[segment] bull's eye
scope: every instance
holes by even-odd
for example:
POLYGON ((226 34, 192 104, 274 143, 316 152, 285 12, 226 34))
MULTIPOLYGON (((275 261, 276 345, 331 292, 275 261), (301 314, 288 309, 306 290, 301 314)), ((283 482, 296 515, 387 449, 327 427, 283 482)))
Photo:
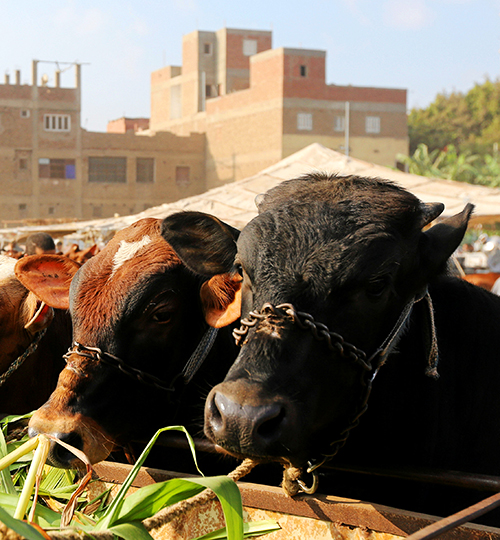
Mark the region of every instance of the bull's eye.
POLYGON ((377 279, 370 280, 367 285, 366 289, 366 293, 373 298, 377 298, 381 296, 385 291, 388 284, 388 278, 375 278, 377 279))
POLYGON ((168 324, 171 320, 173 315, 171 311, 167 309, 163 308, 157 308, 152 314, 152 318, 154 322, 161 324, 168 324))
POLYGON ((234 264, 234 269, 237 274, 241 277, 243 277, 243 268, 241 264, 237 263, 234 264))

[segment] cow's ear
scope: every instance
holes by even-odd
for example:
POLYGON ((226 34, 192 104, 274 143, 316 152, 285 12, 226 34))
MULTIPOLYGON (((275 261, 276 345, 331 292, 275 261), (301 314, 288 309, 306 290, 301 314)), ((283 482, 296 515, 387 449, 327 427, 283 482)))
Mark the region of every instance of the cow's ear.
POLYGON ((205 319, 209 325, 216 328, 220 328, 228 325, 235 321, 240 317, 241 311, 241 278, 238 274, 228 273, 215 275, 205 282, 201 288, 200 293, 205 319))
POLYGON ((421 259, 427 275, 432 275, 444 269, 449 258, 459 246, 465 234, 470 216, 475 206, 468 203, 462 212, 443 220, 426 231, 422 232, 421 251, 421 259))
POLYGON ((173 214, 162 221, 162 236, 171 246, 185 265, 194 272, 201 275, 210 276, 225 273, 231 270, 236 252, 236 241, 239 235, 239 231, 211 215, 205 213, 189 211, 173 214))
POLYGON ((49 306, 59 309, 69 309, 69 289, 72 278, 81 265, 65 256, 57 255, 44 254, 40 255, 27 256, 21 259, 16 263, 15 270, 16 276, 23 285, 49 306))

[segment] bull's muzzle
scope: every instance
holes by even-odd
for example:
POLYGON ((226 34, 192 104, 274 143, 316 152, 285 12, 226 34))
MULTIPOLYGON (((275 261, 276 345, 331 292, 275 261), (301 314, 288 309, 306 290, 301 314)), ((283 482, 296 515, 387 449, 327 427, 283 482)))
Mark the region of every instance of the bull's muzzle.
MULTIPOLYGON (((114 447, 114 442, 93 420, 80 414, 57 415, 45 406, 36 411, 29 422, 29 436, 33 437, 39 434, 50 434, 65 443, 83 452, 92 464, 106 459, 114 447)), ((83 467, 83 462, 70 451, 52 440, 47 461, 51 466, 62 468, 79 468, 83 467)))
POLYGON ((240 456, 262 458, 278 458, 289 454, 290 435, 297 415, 294 405, 285 397, 277 395, 267 395, 259 385, 243 380, 239 380, 220 384, 213 388, 207 399, 205 409, 205 433, 210 440, 230 453, 240 456))

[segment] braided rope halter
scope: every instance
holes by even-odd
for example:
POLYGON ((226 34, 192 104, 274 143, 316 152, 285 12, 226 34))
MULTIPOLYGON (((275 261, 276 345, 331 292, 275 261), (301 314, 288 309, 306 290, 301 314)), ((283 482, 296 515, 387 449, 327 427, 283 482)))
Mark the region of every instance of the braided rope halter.
POLYGON ((241 346, 246 343, 249 330, 271 316, 289 319, 301 329, 311 331, 315 339, 325 342, 328 348, 361 367, 361 384, 363 388, 362 398, 355 411, 348 425, 329 446, 329 450, 322 452, 320 459, 311 459, 308 463, 307 473, 313 475, 313 482, 310 488, 300 479, 303 470, 290 466, 285 466, 283 482, 282 486, 288 495, 293 496, 301 491, 310 494, 314 493, 317 489, 319 482, 316 470, 327 461, 333 458, 346 442, 350 432, 358 425, 362 415, 366 412, 373 382, 391 349, 404 327, 411 313, 415 303, 425 298, 428 310, 431 329, 431 347, 428 359, 427 375, 434 378, 439 376, 437 372, 438 353, 432 302, 429 294, 426 290, 423 295, 414 298, 406 304, 394 326, 380 347, 369 357, 365 352, 353 345, 346 342, 342 336, 329 330, 327 326, 314 320, 313 316, 307 313, 297 311, 292 304, 286 303, 275 306, 266 302, 259 311, 250 311, 248 317, 242 319, 240 328, 232 331, 237 345, 241 346))
POLYGON ((75 340, 67 352, 63 357, 67 364, 67 368, 77 370, 71 363, 70 357, 74 354, 82 357, 101 362, 117 369, 126 375, 142 383, 173 394, 176 390, 176 383, 180 378, 185 386, 190 382, 201 366, 211 350, 218 334, 218 329, 209 327, 201 339, 198 345, 187 361, 180 373, 175 376, 169 383, 151 374, 133 367, 127 364, 120 358, 97 347, 86 346, 76 341, 75 340))

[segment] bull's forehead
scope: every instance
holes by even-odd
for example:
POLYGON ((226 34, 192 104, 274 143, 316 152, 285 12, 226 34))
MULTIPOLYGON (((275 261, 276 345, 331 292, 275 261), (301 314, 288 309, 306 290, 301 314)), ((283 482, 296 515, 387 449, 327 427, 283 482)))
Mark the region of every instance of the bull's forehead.
POLYGON ((291 299, 296 294, 305 294, 323 298, 333 288, 361 281, 384 271, 399 261, 402 255, 407 249, 402 238, 408 234, 409 229, 402 232, 398 227, 400 219, 390 215, 386 218, 381 212, 370 212, 370 201, 354 204, 311 201, 306 204, 288 204, 266 211, 255 218, 244 229, 239 237, 237 258, 258 288, 266 288, 291 299))
POLYGON ((118 232, 102 251, 93 257, 82 266, 73 280, 70 295, 72 315, 77 328, 81 331, 88 332, 92 329, 106 328, 116 322, 130 295, 137 294, 137 289, 141 289, 149 277, 155 274, 164 273, 167 269, 179 266, 180 262, 175 253, 161 235, 161 219, 144 219, 118 232))

